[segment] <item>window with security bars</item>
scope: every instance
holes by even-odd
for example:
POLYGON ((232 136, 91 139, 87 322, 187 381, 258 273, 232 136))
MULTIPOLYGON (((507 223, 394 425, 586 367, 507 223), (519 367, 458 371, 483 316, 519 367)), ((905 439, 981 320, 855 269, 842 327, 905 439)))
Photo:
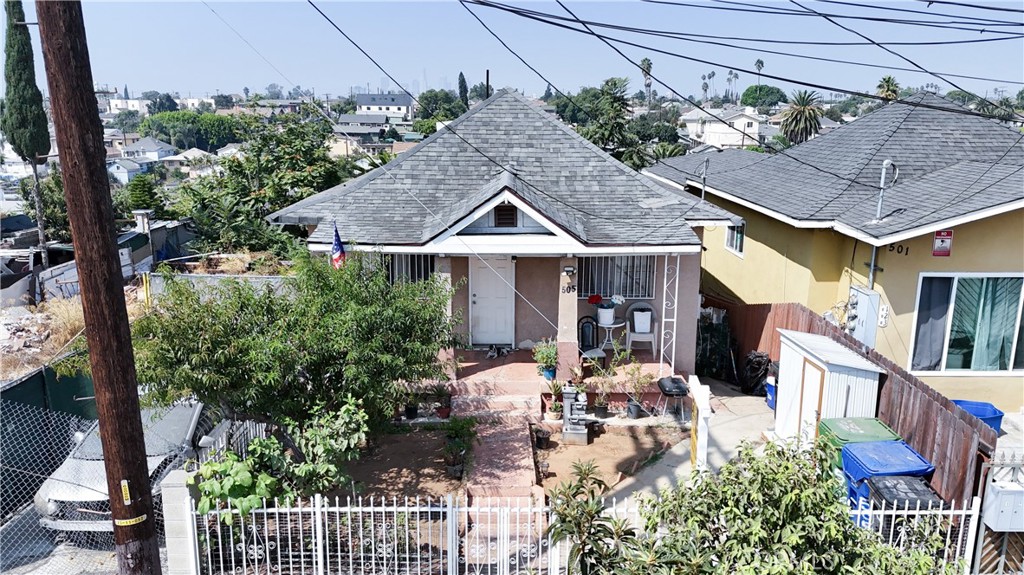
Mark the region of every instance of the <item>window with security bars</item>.
POLYGON ((631 256, 591 257, 583 257, 579 259, 579 298, 585 299, 594 294, 600 295, 606 298, 615 295, 621 295, 628 299, 654 299, 654 291, 656 256, 631 256))
POLYGON ((391 254, 386 256, 389 275, 389 279, 392 283, 399 282, 416 282, 425 280, 431 277, 435 268, 435 256, 431 255, 411 254, 391 254))

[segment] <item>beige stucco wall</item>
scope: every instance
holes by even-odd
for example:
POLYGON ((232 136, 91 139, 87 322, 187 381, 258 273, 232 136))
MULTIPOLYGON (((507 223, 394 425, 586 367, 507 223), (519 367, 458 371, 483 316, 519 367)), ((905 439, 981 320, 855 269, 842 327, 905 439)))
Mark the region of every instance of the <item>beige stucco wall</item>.
POLYGON ((517 257, 515 268, 515 281, 517 294, 515 300, 515 338, 517 344, 527 339, 537 342, 542 338, 555 338, 557 330, 551 323, 558 324, 558 307, 559 279, 561 275, 558 257, 517 257))
MULTIPOLYGON (((872 246, 830 230, 820 229, 798 229, 733 203, 716 199, 715 203, 744 218, 748 225, 745 252, 742 258, 725 248, 726 227, 708 228, 705 232, 704 270, 732 293, 721 294, 746 303, 799 302, 819 313, 841 306, 848 298, 851 284, 866 286, 872 246)), ((881 294, 881 303, 890 307, 889 324, 878 329, 875 346, 878 351, 908 369, 919 278, 922 272, 994 272, 1021 273, 1024 269, 1024 210, 1016 211, 955 227, 952 254, 948 257, 931 256, 932 233, 879 249, 877 265, 884 270, 877 274, 875 289, 881 294)), ((948 397, 992 402, 1005 411, 1019 411, 1024 405, 1024 378, 1020 373, 986 377, 974 375, 934 376, 915 374, 948 397)))
MULTIPOLYGON (((880 293, 882 303, 890 306, 890 318, 887 326, 878 330, 876 349, 905 368, 909 368, 918 284, 921 272, 944 272, 959 273, 978 272, 1021 273, 1024 269, 1024 210, 1016 211, 954 227, 952 254, 947 257, 932 256, 932 234, 892 244, 892 252, 888 246, 879 248, 878 264, 884 271, 877 273, 875 289, 880 293)), ((1004 411, 1020 411, 1024 406, 1024 373, 984 377, 975 375, 933 376, 916 373, 924 381, 947 397, 992 402, 1004 411)), ((857 265, 851 270, 846 268, 847 280, 843 290, 837 294, 837 298, 846 298, 850 278, 859 285, 867 285, 867 269, 859 263, 870 260, 871 248, 862 243, 857 248, 857 265)), ((854 239, 848 239, 847 254, 852 248, 854 239)))

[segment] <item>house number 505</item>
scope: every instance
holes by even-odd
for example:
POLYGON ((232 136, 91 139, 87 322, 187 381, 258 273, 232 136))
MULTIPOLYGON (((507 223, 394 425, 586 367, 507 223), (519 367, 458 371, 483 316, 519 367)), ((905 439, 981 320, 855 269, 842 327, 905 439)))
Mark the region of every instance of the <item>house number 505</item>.
POLYGON ((577 289, 577 285, 567 285, 561 287, 561 293, 576 293, 577 289))

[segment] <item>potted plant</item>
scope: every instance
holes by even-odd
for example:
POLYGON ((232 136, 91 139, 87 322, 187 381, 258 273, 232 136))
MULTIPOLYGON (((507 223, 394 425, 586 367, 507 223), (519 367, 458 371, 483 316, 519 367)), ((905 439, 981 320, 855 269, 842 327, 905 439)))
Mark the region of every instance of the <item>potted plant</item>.
POLYGON ((643 410, 643 395, 654 383, 656 378, 654 374, 642 372, 642 365, 634 360, 626 370, 626 392, 629 398, 627 405, 627 416, 631 419, 635 419, 639 418, 643 410))
POLYGON ((544 399, 544 405, 549 409, 554 402, 561 401, 563 390, 563 385, 561 382, 554 380, 548 380, 548 393, 550 397, 544 399))
POLYGON ((600 419, 606 419, 609 415, 608 410, 609 398, 616 386, 611 374, 601 373, 595 377, 594 381, 596 392, 596 397, 594 403, 594 416, 600 419))
POLYGON ((624 303, 626 299, 621 295, 613 295, 609 298, 605 298, 597 293, 589 296, 587 302, 597 307, 598 325, 611 325, 615 323, 615 307, 624 303))
POLYGON ((562 419, 563 411, 563 403, 560 401, 554 401, 551 405, 548 410, 545 414, 545 419, 552 421, 558 421, 562 419))
POLYGON ((537 365, 538 373, 542 375, 546 380, 551 381, 555 379, 557 364, 557 343, 545 337, 533 347, 533 358, 537 365))
POLYGON ((445 384, 438 383, 431 387, 431 394, 439 406, 435 410, 439 418, 444 419, 449 419, 451 412, 452 394, 445 384))
POLYGON ((464 472, 466 455, 468 448, 467 444, 461 440, 454 440, 448 442, 444 448, 443 453, 443 458, 448 476, 454 479, 461 479, 464 472))
POLYGON ((551 431, 538 426, 535 431, 535 435, 536 445, 537 449, 549 449, 550 443, 551 431))

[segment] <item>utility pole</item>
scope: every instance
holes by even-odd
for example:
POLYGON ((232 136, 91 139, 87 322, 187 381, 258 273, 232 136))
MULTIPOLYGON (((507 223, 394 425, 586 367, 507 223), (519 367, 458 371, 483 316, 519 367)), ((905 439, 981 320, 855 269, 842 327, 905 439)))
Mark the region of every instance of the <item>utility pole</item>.
POLYGON ((115 552, 120 575, 161 575, 151 489, 147 470, 133 351, 114 235, 114 220, 100 123, 98 119, 81 2, 36 0, 36 7, 53 117, 63 167, 62 175, 79 277, 89 353, 114 529, 115 552))

